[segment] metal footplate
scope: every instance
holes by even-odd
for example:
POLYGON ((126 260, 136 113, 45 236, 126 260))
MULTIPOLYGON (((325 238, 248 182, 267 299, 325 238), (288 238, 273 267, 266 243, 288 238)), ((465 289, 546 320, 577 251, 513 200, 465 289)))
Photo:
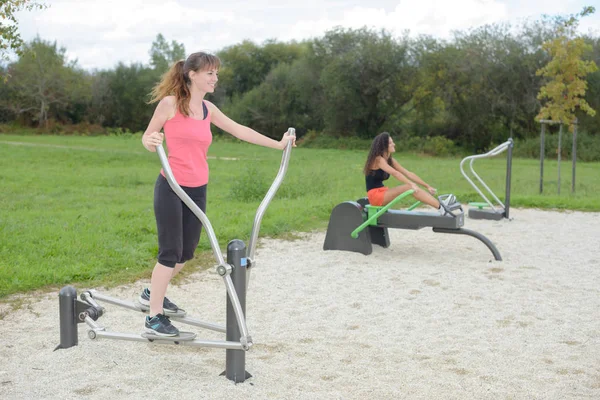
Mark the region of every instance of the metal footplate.
POLYGON ((145 332, 141 334, 142 337, 147 339, 151 342, 155 340, 160 341, 168 341, 173 342, 176 344, 181 341, 190 341, 195 339, 197 335, 192 332, 186 332, 180 331, 179 335, 175 336, 162 336, 154 334, 149 332, 145 332))

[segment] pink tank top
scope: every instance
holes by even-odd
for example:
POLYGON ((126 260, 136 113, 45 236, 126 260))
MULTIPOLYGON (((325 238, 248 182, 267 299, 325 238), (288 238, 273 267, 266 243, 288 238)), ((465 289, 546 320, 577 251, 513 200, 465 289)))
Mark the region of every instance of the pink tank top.
MULTIPOLYGON (((210 130, 210 114, 207 113, 206 118, 202 120, 186 117, 177 110, 175 116, 166 122, 163 127, 167 146, 169 164, 176 180, 180 186, 192 187, 196 187, 208 184, 209 170, 207 159, 207 153, 212 141, 212 134, 210 130)), ((162 169, 161 173, 164 177, 164 172, 162 169)))

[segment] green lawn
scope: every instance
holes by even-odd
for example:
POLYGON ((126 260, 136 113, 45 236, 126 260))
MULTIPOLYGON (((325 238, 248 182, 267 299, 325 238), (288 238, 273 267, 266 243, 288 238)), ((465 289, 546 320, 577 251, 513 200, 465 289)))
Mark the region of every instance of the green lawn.
MULTIPOLYGON (((160 167, 158 157, 142 148, 139 136, 84 137, 0 135, 0 298, 14 293, 69 284, 80 286, 107 285, 128 282, 150 275, 157 249, 155 224, 152 206, 153 186, 160 167)), ((326 228, 331 209, 338 203, 364 196, 364 178, 361 172, 367 151, 304 149, 294 148, 286 178, 263 220, 260 236, 287 236, 291 233, 326 228)), ((214 143, 210 151, 211 182, 209 186, 207 212, 222 248, 233 238, 247 240, 258 204, 277 173, 281 159, 281 152, 252 145, 221 140, 214 143)), ((570 195, 571 169, 569 161, 562 163, 562 195, 556 195, 556 160, 546 160, 545 194, 539 196, 539 159, 514 159, 511 206, 600 211, 600 163, 577 163, 577 193, 570 195)), ((405 166, 439 189, 440 193, 453 192, 463 203, 481 200, 459 172, 459 159, 442 159, 399 153, 396 158, 405 166)), ((504 154, 494 159, 476 161, 477 171, 502 199, 503 195, 506 162, 504 154)), ((205 267, 213 266, 208 239, 202 234, 197 261, 205 267)))

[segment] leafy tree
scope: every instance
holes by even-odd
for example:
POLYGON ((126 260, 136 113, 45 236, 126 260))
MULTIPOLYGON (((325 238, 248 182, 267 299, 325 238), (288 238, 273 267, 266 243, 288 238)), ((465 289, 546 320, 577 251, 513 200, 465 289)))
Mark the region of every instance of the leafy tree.
POLYGON ((128 129, 134 132, 144 130, 151 117, 155 106, 147 104, 148 96, 159 77, 153 69, 138 63, 127 65, 119 63, 115 69, 101 74, 99 82, 94 86, 96 90, 94 98, 94 109, 102 109, 103 125, 128 129))
POLYGON ((86 104, 89 90, 84 72, 78 68, 76 61, 68 61, 65 54, 66 49, 58 47, 56 43, 47 42, 37 37, 31 42, 23 46, 24 51, 18 61, 9 65, 7 72, 13 77, 7 83, 7 93, 0 100, 0 108, 11 111, 14 115, 22 117, 25 122, 37 122, 40 127, 46 126, 50 117, 66 116, 76 105, 86 104))
POLYGON ((293 42, 289 43, 283 43, 272 40, 265 41, 263 45, 258 45, 251 41, 246 40, 239 44, 225 48, 217 53, 222 62, 221 70, 219 72, 219 81, 218 90, 222 93, 222 97, 229 99, 247 92, 261 84, 273 68, 280 63, 291 63, 305 54, 307 48, 306 44, 293 42))
POLYGON ((575 36, 578 23, 578 16, 584 17, 596 11, 593 7, 586 7, 580 14, 569 18, 559 30, 558 37, 544 43, 543 47, 552 57, 551 61, 545 66, 537 71, 537 74, 550 79, 540 90, 538 97, 540 100, 548 99, 547 103, 542 108, 536 119, 551 119, 555 121, 562 121, 568 124, 573 131, 573 122, 575 118, 575 109, 579 108, 589 115, 594 116, 595 112, 583 97, 587 88, 587 83, 584 78, 599 69, 593 60, 582 60, 583 53, 592 50, 592 46, 586 43, 584 38, 575 36))
POLYGON ((262 83, 228 105, 225 110, 232 118, 261 132, 273 138, 279 139, 280 135, 290 126, 295 126, 298 138, 311 129, 319 129, 323 126, 320 117, 321 113, 315 100, 318 95, 318 77, 305 59, 300 59, 291 64, 282 63, 274 67, 262 83))
POLYGON ((398 128, 394 122, 413 97, 415 79, 417 72, 408 52, 408 44, 406 39, 396 40, 388 33, 384 31, 378 32, 364 28, 356 30, 337 28, 326 33, 323 38, 315 40, 312 46, 311 62, 320 72, 319 82, 322 92, 322 103, 320 107, 324 120, 324 130, 335 136, 355 136, 369 138, 384 130, 394 131, 398 128))
POLYGON ((30 0, 0 0, 0 58, 6 60, 10 50, 15 51, 18 55, 22 54, 23 41, 18 31, 18 21, 16 20, 15 13, 24 10, 44 9, 46 6, 36 1, 30 0))
POLYGON ((159 33, 153 43, 149 52, 150 56, 150 64, 155 70, 161 74, 167 71, 171 64, 181 59, 185 59, 185 49, 184 45, 173 40, 170 44, 166 41, 163 35, 159 33))
MULTIPOLYGON (((585 98, 590 107, 595 110, 600 110, 600 69, 586 76, 587 86, 585 98)), ((577 116, 580 127, 583 127, 588 133, 595 134, 600 134, 600 117, 590 115, 583 111, 579 110, 577 116)), ((592 46, 592 50, 586 58, 593 61, 598 65, 600 65, 600 37, 595 37, 585 36, 584 39, 588 45, 592 46)))

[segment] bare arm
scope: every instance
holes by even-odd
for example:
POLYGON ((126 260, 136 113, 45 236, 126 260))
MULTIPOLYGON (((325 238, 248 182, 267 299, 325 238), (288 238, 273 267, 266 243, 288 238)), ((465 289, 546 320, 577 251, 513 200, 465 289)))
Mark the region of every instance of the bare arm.
POLYGON ((234 121, 228 117, 213 104, 207 101, 211 115, 211 122, 221 129, 229 133, 235 137, 246 142, 266 147, 283 150, 290 139, 295 141, 295 137, 289 138, 286 134, 280 142, 263 135, 248 127, 242 125, 234 121))
POLYGON ((147 128, 142 137, 142 143, 148 151, 155 152, 157 146, 162 145, 164 135, 161 131, 166 121, 174 116, 175 101, 172 95, 164 98, 159 102, 149 123, 147 128))
MULTIPOLYGON (((410 185, 412 189, 416 191, 418 190, 418 186, 407 177, 402 171, 391 166, 386 161, 383 157, 380 156, 376 158, 375 163, 377 167, 383 170, 400 181, 410 185)), ((403 169, 403 167, 402 170, 407 171, 403 169)))
POLYGON ((435 193, 436 189, 422 180, 421 178, 414 173, 401 166, 395 159, 392 159, 392 163, 394 168, 402 173, 412 181, 423 186, 427 188, 430 193, 435 193))

